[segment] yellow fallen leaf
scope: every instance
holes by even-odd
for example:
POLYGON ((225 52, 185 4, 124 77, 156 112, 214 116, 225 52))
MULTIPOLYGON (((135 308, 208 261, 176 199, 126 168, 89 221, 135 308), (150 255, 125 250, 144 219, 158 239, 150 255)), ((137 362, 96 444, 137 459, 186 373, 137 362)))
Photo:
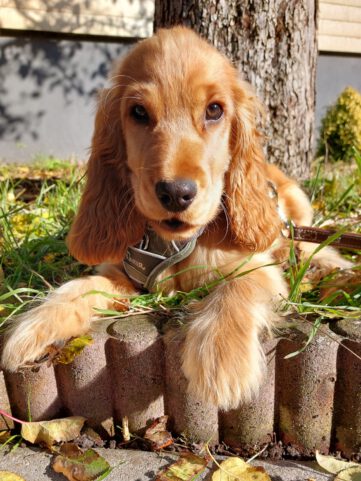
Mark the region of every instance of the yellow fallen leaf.
POLYGON ((212 481, 233 481, 237 475, 243 472, 250 467, 245 461, 239 458, 235 457, 233 458, 229 458, 221 463, 219 468, 212 476, 212 481))
POLYGON ((89 345, 93 343, 93 338, 89 335, 85 335, 79 337, 70 339, 66 344, 55 357, 53 360, 53 364, 68 364, 72 362, 76 356, 80 355, 84 348, 89 345))
POLYGON ((195 455, 191 453, 184 453, 178 461, 159 473, 156 478, 156 481, 191 481, 195 479, 206 467, 207 463, 206 459, 195 455))
POLYGON ((341 471, 337 474, 337 476, 334 481, 361 481, 361 465, 357 465, 359 466, 354 466, 341 471))
POLYGON ((3 481, 25 481, 24 478, 23 478, 12 472, 6 471, 0 471, 0 480, 3 481))
POLYGON ((32 422, 22 424, 21 433, 24 439, 32 443, 43 443, 49 446, 57 442, 66 442, 75 439, 80 433, 85 421, 85 418, 80 416, 74 416, 70 417, 48 421, 32 422))
POLYGON ((212 477, 212 481, 271 481, 271 479, 266 472, 263 467, 254 467, 250 465, 240 458, 235 457, 233 458, 229 458, 221 463, 219 469, 213 473, 212 477))
POLYGON ((4 431, 0 431, 0 444, 5 443, 11 437, 11 433, 10 430, 2 430, 4 431))
POLYGON ((320 454, 318 450, 316 450, 316 459, 319 465, 324 469, 329 472, 333 474, 337 474, 341 471, 351 467, 361 467, 361 465, 353 462, 349 462, 335 459, 335 458, 331 456, 327 456, 320 454))

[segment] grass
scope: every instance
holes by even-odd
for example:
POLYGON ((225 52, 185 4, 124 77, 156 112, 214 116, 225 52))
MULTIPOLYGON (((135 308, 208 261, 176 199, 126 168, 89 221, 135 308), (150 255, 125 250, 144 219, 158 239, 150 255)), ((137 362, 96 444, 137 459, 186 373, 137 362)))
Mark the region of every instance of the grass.
POLYGON ((0 166, 0 282, 0 314, 2 323, 15 313, 21 312, 33 298, 42 298, 46 291, 55 287, 65 281, 81 274, 89 269, 81 265, 68 255, 64 241, 80 197, 82 180, 77 166, 52 160, 48 162, 38 163, 30 167, 20 166, 0 166))
MULTIPOLYGON (((43 159, 30 166, 0 166, 0 255, 0 326, 12 316, 24 310, 33 299, 42 299, 47 291, 74 277, 91 272, 90 268, 80 264, 68 255, 64 241, 79 201, 83 182, 83 170, 74 164, 53 159, 43 159)), ((339 163, 337 171, 333 163, 330 169, 324 159, 317 159, 314 176, 305 186, 317 211, 315 224, 361 232, 361 208, 360 204, 361 188, 361 155, 355 151, 355 162, 353 166, 339 163)), ((342 285, 320 301, 320 295, 325 284, 337 283, 335 276, 329 276, 321 282, 309 279, 307 271, 312 258, 300 263, 295 250, 291 249, 287 274, 290 284, 290 297, 284 303, 288 310, 306 315, 313 314, 316 326, 326 320, 345 317, 353 318, 361 315, 361 285, 350 291, 342 285)), ((154 294, 144 294, 128 301, 123 314, 113 311, 101 311, 104 316, 121 316, 130 313, 178 309, 183 307, 193 300, 204 297, 218 283, 228 279, 218 275, 215 281, 188 293, 180 292, 171 297, 164 296, 160 290, 154 294)), ((346 256, 359 264, 361 252, 345 252, 346 256)), ((237 271, 225 277, 237 277, 237 271)), ((361 273, 359 265, 354 271, 361 273)))

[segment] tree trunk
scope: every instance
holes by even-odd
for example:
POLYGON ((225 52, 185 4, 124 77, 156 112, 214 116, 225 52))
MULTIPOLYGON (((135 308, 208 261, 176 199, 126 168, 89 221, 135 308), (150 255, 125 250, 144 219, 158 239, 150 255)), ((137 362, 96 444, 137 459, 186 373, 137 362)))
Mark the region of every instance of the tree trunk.
POLYGON ((313 155, 313 146, 316 60, 317 54, 316 31, 317 1, 311 0, 176 0, 169 2, 162 0, 155 0, 155 29, 178 24, 183 24, 193 28, 231 59, 244 77, 253 85, 266 108, 264 130, 267 140, 267 160, 278 165, 287 173, 298 179, 307 178, 313 155))

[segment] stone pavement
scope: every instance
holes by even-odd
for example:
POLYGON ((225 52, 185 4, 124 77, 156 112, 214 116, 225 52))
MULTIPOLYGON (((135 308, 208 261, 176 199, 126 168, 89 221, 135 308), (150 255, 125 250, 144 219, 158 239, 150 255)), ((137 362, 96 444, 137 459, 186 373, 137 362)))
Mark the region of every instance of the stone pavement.
MULTIPOLYGON (((158 454, 146 452, 126 450, 96 449, 112 466, 117 466, 105 480, 110 481, 154 481, 159 470, 167 466, 176 460, 177 456, 166 453, 158 454)), ((37 448, 30 449, 21 447, 8 454, 0 450, 0 470, 6 470, 11 471, 23 477, 25 481, 66 481, 63 475, 55 473, 50 467, 52 456, 37 448)), ((314 464, 309 462, 303 463, 288 461, 265 462, 256 460, 253 464, 263 466, 271 477, 272 481, 331 481, 332 475, 322 473, 314 468, 314 464)), ((211 471, 207 470, 198 480, 211 481, 211 471)))

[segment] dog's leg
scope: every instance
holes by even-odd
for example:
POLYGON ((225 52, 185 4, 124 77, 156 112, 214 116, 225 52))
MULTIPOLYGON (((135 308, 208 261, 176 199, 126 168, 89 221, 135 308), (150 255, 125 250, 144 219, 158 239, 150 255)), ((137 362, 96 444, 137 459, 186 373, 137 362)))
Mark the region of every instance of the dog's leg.
POLYGON ((97 291, 115 295, 130 295, 135 294, 134 288, 124 274, 112 266, 106 265, 101 267, 99 275, 90 276, 73 280, 65 284, 51 293, 41 305, 13 319, 5 335, 4 346, 2 356, 2 368, 13 371, 28 362, 32 362, 44 353, 47 346, 55 342, 83 334, 89 330, 91 321, 95 319, 97 314, 94 308, 107 309, 114 307, 114 300, 100 293, 90 292, 97 291))
POLYGON ((259 339, 259 333, 264 328, 269 328, 277 316, 273 312, 274 303, 281 296, 287 296, 287 288, 283 280, 281 270, 276 266, 262 268, 239 278, 220 285, 208 296, 198 303, 194 304, 186 336, 183 357, 183 370, 189 381, 189 389, 205 400, 212 401, 222 409, 236 408, 241 401, 249 400, 258 389, 264 370, 264 356, 259 339))
MULTIPOLYGON (((290 219, 298 226, 311 226, 313 221, 313 211, 310 200, 297 183, 289 179, 274 166, 268 166, 270 176, 275 183, 277 187, 279 199, 279 204, 286 217, 290 219)), ((296 242, 296 246, 300 253, 301 258, 306 260, 313 254, 312 265, 317 266, 324 275, 335 269, 348 269, 352 268, 353 264, 341 256, 337 250, 329 246, 325 247, 315 254, 314 253, 319 244, 304 242, 296 242)), ((275 257, 279 260, 284 260, 288 257, 285 254, 289 248, 290 242, 286 240, 274 250, 275 257)))

